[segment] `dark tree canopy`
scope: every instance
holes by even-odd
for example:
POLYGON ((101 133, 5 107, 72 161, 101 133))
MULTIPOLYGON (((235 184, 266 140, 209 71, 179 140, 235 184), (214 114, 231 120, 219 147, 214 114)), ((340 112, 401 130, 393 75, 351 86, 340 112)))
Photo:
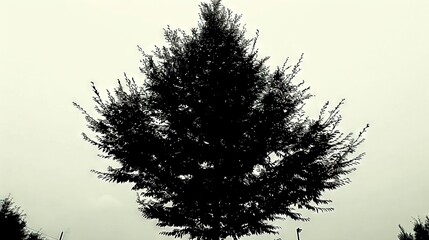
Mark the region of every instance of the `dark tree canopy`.
POLYGON ((76 104, 86 117, 89 127, 96 135, 91 138, 84 134, 84 138, 101 150, 104 157, 120 163, 118 168, 109 167, 106 173, 96 172, 105 180, 121 183, 129 182, 134 184, 133 190, 139 191, 141 210, 146 218, 157 219, 160 227, 172 227, 171 231, 162 233, 178 237, 186 235, 193 239, 223 239, 230 236, 235 239, 246 235, 278 232, 270 221, 280 218, 304 219, 296 209, 303 208, 316 211, 331 210, 322 206, 330 201, 322 198, 322 192, 340 187, 349 181, 344 176, 351 171, 362 155, 350 156, 361 142, 361 133, 356 137, 342 133, 336 129, 340 121, 339 108, 342 102, 328 112, 328 104, 323 105, 319 118, 313 120, 306 117, 303 110, 304 103, 310 96, 308 89, 292 81, 299 71, 302 57, 296 65, 279 67, 272 73, 265 64, 267 58, 260 59, 255 48, 256 39, 246 39, 244 28, 240 26, 239 17, 223 7, 218 0, 200 5, 200 20, 198 26, 188 34, 181 30, 165 29, 167 46, 155 49, 151 54, 143 53, 141 72, 146 76, 144 84, 139 84, 125 76, 125 87, 119 80, 119 86, 103 100, 94 85, 96 109, 100 116, 94 118, 76 104))
POLYGON ((26 228, 26 223, 25 216, 18 206, 16 206, 10 197, 0 200, 0 239, 11 240, 43 240, 43 237, 39 233, 29 232, 26 228))
POLYGON ((415 234, 407 233, 401 225, 399 225, 400 231, 398 238, 400 240, 429 240, 429 218, 427 215, 424 222, 423 222, 419 219, 415 220, 413 229, 415 234))

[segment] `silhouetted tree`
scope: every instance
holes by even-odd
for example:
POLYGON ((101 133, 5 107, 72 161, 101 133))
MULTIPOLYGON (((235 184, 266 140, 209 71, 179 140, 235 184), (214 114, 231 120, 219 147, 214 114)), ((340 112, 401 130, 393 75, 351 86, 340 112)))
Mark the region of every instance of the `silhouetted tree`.
POLYGON ((17 240, 21 240, 25 238, 26 234, 26 223, 24 219, 23 213, 20 211, 19 207, 15 207, 10 197, 6 198, 7 199, 0 200, 1 207, 0 212, 0 223, 1 235, 6 236, 5 239, 17 240))
POLYGON ((27 231, 26 228, 25 214, 21 211, 19 207, 15 206, 10 196, 6 198, 1 200, 0 201, 0 239, 15 240, 43 240, 40 234, 27 231))
POLYGON ((414 231, 414 235, 410 233, 405 232, 405 231, 401 225, 399 225, 400 231, 398 238, 400 240, 429 240, 429 218, 427 215, 424 223, 419 219, 415 220, 413 229, 414 231))
POLYGON ((165 29, 165 36, 168 46, 157 49, 150 54, 143 53, 142 70, 147 80, 141 85, 125 76, 126 87, 119 80, 119 86, 104 101, 93 84, 94 98, 100 118, 93 117, 77 104, 73 103, 85 114, 90 129, 95 133, 95 138, 84 134, 84 138, 102 151, 103 157, 113 159, 121 164, 118 168, 109 167, 107 172, 97 172, 102 179, 119 183, 130 182, 134 184, 133 190, 140 191, 139 203, 144 217, 158 220, 158 227, 172 227, 171 231, 162 233, 170 236, 181 237, 186 234, 192 239, 224 239, 229 236, 235 239, 245 235, 278 232, 270 221, 287 216, 293 219, 305 219, 295 208, 304 208, 315 211, 332 210, 321 206, 329 202, 321 197, 322 192, 338 188, 349 181, 343 176, 351 171, 362 155, 350 157, 362 140, 361 133, 355 138, 350 134, 344 135, 336 128, 341 119, 338 109, 343 102, 327 112, 328 104, 324 105, 317 119, 312 120, 304 116, 303 105, 310 95, 300 82, 295 85, 292 81, 299 71, 302 57, 296 65, 279 67, 271 73, 265 65, 267 58, 259 59, 255 45, 256 39, 245 39, 245 30, 239 24, 240 17, 223 7, 218 0, 200 5, 200 23, 188 34, 181 30, 165 29))

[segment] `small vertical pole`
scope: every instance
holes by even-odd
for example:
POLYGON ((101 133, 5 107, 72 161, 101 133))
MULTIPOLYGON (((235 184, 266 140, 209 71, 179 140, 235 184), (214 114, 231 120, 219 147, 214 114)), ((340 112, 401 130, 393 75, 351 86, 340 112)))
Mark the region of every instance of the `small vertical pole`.
POLYGON ((299 233, 303 230, 299 228, 296 229, 297 235, 297 240, 301 240, 300 239, 299 233))
POLYGON ((60 240, 62 240, 63 234, 63 232, 61 232, 59 239, 60 240))

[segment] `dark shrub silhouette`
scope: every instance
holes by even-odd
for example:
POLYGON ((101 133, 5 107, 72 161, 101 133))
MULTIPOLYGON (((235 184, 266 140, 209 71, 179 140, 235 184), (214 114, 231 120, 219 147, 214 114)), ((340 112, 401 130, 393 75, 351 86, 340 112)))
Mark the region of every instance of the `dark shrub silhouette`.
POLYGON ((43 240, 42 236, 37 233, 29 232, 26 228, 25 214, 21 211, 19 207, 15 206, 10 196, 6 198, 1 200, 0 201, 0 239, 11 240, 43 240))
POLYGON ((399 225, 400 231, 398 238, 400 240, 429 240, 429 218, 427 215, 424 222, 423 222, 419 219, 415 219, 413 230, 414 230, 414 234, 408 233, 405 231, 401 225, 399 225))

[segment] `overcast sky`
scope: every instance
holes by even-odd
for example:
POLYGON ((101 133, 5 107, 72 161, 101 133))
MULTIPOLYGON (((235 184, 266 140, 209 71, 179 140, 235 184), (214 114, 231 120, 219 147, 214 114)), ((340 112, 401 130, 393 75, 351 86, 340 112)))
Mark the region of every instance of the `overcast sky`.
MULTIPOLYGON (((162 29, 168 25, 186 30, 197 25, 199 1, 147 0, 0 0, 0 199, 11 193, 16 203, 27 213, 28 226, 56 238, 64 231, 64 240, 171 239, 159 235, 155 222, 143 219, 137 209, 136 194, 130 190, 131 186, 104 182, 91 173, 91 169, 103 170, 111 163, 97 157, 97 149, 82 140, 81 132, 86 130, 84 118, 71 104, 74 100, 88 110, 92 109, 90 82, 94 81, 100 89, 113 88, 124 72, 141 82, 144 78, 138 69, 141 56, 137 49, 138 44, 149 53, 155 44, 162 46, 164 42, 162 29)), ((306 223, 289 221, 278 222, 282 229, 277 236, 258 236, 247 238, 252 240, 273 239, 296 239, 295 228, 302 227, 301 240, 355 240, 370 239, 389 240, 397 238, 399 223, 410 231, 412 218, 429 214, 429 130, 428 126, 429 118, 429 0, 281 0, 261 1, 225 0, 224 4, 236 13, 242 14, 250 38, 258 28, 260 32, 258 47, 262 56, 272 56, 267 65, 274 67, 282 64, 287 57, 296 62, 302 52, 306 55, 298 81, 305 80, 315 97, 308 101, 307 109, 310 116, 314 116, 327 99, 335 103, 346 97, 346 105, 342 108, 343 121, 341 130, 357 132, 369 122, 371 126, 359 150, 367 153, 357 170, 350 175, 352 183, 324 195, 333 200, 334 212, 314 214, 305 212, 312 220, 306 223)))

